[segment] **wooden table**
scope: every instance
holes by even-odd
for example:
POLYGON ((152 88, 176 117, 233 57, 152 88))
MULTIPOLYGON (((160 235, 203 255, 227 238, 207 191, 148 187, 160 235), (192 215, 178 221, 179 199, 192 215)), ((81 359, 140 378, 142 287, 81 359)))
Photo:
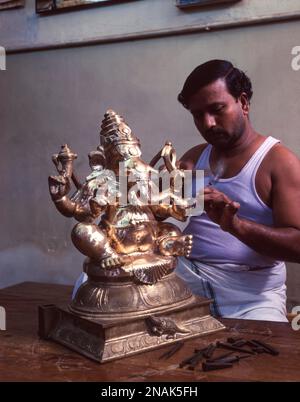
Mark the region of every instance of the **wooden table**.
POLYGON ((38 305, 60 303, 70 300, 71 287, 67 286, 26 282, 0 290, 0 305, 6 309, 7 321, 7 331, 0 331, 0 381, 128 381, 132 382, 143 381, 254 381, 300 381, 300 331, 293 331, 289 323, 282 323, 225 319, 220 320, 226 325, 227 329, 218 333, 187 341, 181 350, 167 360, 158 360, 162 353, 170 348, 170 346, 100 365, 78 354, 52 342, 39 339, 37 334, 38 324, 38 316, 37 309, 38 305), (188 356, 193 354, 195 347, 203 347, 214 341, 224 341, 230 336, 237 336, 249 339, 256 339, 265 340, 279 350, 279 355, 260 354, 240 361, 231 368, 208 372, 203 372, 200 365, 193 371, 186 368, 178 368, 179 363, 188 356))

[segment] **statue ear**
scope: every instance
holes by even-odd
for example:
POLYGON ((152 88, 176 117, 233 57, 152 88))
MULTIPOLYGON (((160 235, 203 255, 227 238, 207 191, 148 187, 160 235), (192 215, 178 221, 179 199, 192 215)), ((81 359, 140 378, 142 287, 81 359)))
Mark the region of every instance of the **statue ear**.
POLYGON ((92 170, 98 170, 102 169, 106 167, 106 159, 104 153, 103 147, 102 146, 98 146, 97 149, 97 151, 93 151, 88 154, 89 159, 89 163, 92 170))

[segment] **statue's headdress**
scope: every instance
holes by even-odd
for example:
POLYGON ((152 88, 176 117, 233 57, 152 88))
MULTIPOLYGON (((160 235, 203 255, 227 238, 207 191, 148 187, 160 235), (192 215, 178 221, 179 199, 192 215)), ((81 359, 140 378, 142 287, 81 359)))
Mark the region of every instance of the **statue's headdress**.
POLYGON ((125 122, 123 117, 119 115, 115 112, 110 109, 105 112, 104 118, 101 125, 100 138, 100 143, 104 148, 108 148, 112 145, 125 144, 135 144, 140 145, 140 141, 138 139, 132 132, 129 126, 125 122))

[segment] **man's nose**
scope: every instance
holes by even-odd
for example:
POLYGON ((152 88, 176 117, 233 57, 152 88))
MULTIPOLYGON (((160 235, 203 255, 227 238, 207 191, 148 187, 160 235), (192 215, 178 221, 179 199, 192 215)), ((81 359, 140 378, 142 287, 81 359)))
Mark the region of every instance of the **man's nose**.
POLYGON ((211 115, 207 113, 203 117, 203 127, 204 131, 206 131, 210 129, 215 126, 216 126, 216 122, 214 116, 211 115))

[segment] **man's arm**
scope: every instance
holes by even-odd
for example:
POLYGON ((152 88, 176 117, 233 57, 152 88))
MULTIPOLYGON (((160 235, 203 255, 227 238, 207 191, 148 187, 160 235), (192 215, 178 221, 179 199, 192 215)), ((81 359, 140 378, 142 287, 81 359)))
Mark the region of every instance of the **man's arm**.
POLYGON ((205 142, 204 144, 200 144, 192 148, 185 153, 179 160, 179 168, 185 170, 193 170, 200 156, 207 145, 205 142))
POLYGON ((244 243, 259 253, 276 259, 300 263, 300 161, 293 153, 283 147, 276 147, 272 153, 272 167, 271 171, 272 191, 271 196, 274 224, 274 228, 241 218, 238 215, 239 204, 227 198, 228 197, 214 189, 209 188, 205 189, 205 207, 206 211, 212 220, 219 224, 223 230, 227 231, 244 243))

